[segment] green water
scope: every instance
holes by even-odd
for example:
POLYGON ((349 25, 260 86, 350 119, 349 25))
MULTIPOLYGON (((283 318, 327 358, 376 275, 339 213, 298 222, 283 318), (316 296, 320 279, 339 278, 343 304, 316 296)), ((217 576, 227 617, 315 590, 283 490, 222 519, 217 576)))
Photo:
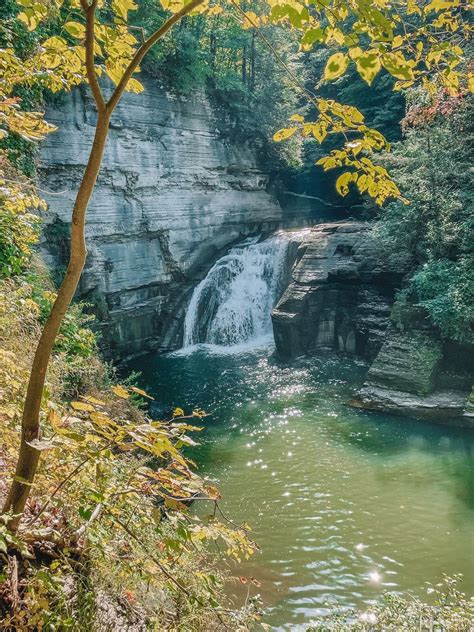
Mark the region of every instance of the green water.
POLYGON ((324 614, 330 605, 363 606, 386 590, 424 594, 425 582, 438 582, 444 574, 463 573, 466 593, 474 594, 474 433, 380 414, 371 414, 347 408, 345 401, 364 375, 364 366, 349 360, 330 357, 285 364, 274 359, 269 348, 236 355, 211 355, 201 351, 187 356, 147 357, 136 362, 133 367, 143 371, 143 381, 164 408, 176 405, 189 409, 196 405, 212 413, 200 438, 203 443, 196 456, 201 472, 217 483, 224 496, 222 507, 236 521, 248 521, 262 550, 249 561, 230 568, 235 576, 253 577, 261 583, 259 591, 268 607, 266 622, 278 629, 301 630, 314 616, 324 614))

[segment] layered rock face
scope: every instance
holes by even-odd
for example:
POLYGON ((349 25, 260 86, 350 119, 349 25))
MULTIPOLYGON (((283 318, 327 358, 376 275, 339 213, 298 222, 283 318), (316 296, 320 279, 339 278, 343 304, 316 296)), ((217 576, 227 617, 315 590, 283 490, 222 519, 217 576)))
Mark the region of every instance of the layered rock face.
MULTIPOLYGON (((282 209, 267 192, 268 176, 259 169, 253 152, 247 148, 230 145, 222 140, 216 126, 212 107, 202 94, 180 99, 167 93, 151 79, 144 77, 145 91, 139 95, 126 95, 113 117, 103 165, 88 212, 87 229, 88 258, 78 294, 95 305, 101 324, 105 347, 115 356, 124 357, 152 348, 168 349, 179 346, 180 309, 192 284, 203 276, 219 255, 233 243, 251 233, 273 230, 282 220, 282 209)), ((77 90, 57 107, 49 109, 47 118, 60 128, 42 145, 42 188, 50 192, 46 196, 49 206, 43 247, 46 259, 55 269, 64 265, 68 238, 68 224, 75 195, 86 163, 94 129, 95 111, 90 97, 83 90, 77 90)))
POLYGON ((369 234, 370 225, 363 222, 348 221, 317 225, 310 231, 299 247, 297 262, 293 269, 291 282, 278 303, 272 315, 276 346, 279 353, 287 357, 313 354, 323 349, 337 350, 373 358, 381 346, 388 323, 395 290, 401 278, 401 273, 386 269, 379 260, 369 234))
POLYGON ((473 374, 472 354, 460 346, 455 348, 439 338, 423 309, 411 304, 394 303, 395 293, 403 278, 404 271, 387 269, 380 260, 370 234, 370 225, 362 222, 347 221, 314 226, 307 234, 299 246, 290 284, 275 308, 272 317, 277 351, 284 356, 314 355, 326 349, 359 355, 371 361, 365 381, 349 403, 353 406, 370 410, 383 410, 434 421, 474 427, 474 418, 468 400, 473 374))
POLYGON ((387 332, 386 340, 368 371, 366 380, 350 402, 353 406, 371 410, 383 410, 395 413, 443 423, 454 422, 458 425, 474 427, 474 419, 468 408, 468 399, 473 379, 472 362, 463 362, 462 356, 466 354, 466 349, 461 348, 457 349, 457 359, 454 365, 450 359, 447 347, 428 324, 429 322, 423 310, 407 304, 402 311, 410 314, 410 318, 403 318, 396 328, 393 324, 387 332))

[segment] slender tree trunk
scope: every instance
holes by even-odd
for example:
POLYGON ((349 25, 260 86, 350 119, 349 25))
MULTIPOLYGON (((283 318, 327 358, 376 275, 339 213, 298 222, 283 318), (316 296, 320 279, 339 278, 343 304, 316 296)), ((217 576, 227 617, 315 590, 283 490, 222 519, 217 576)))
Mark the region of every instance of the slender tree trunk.
POLYGON ((110 118, 124 91, 128 82, 148 51, 177 23, 205 0, 192 0, 173 15, 142 44, 130 61, 107 104, 97 81, 94 59, 94 37, 95 15, 99 0, 92 0, 91 4, 86 0, 79 0, 86 19, 86 30, 85 41, 87 74, 90 86, 98 111, 98 115, 93 143, 83 178, 80 185, 72 213, 70 257, 66 273, 49 316, 44 326, 34 357, 28 384, 23 413, 21 439, 16 471, 2 513, 12 513, 7 526, 13 533, 17 530, 37 471, 40 453, 33 443, 41 437, 39 419, 46 374, 56 337, 64 317, 73 298, 86 260, 85 223, 87 209, 98 175, 108 134, 110 118))
POLYGON ((100 168, 108 132, 110 115, 106 110, 98 114, 95 135, 85 172, 77 195, 72 214, 70 256, 67 270, 48 318, 44 326, 34 357, 23 411, 21 440, 15 476, 3 508, 4 513, 11 512, 13 515, 8 524, 10 530, 14 532, 18 527, 37 469, 40 453, 31 443, 40 438, 40 428, 39 419, 46 374, 54 343, 64 316, 73 298, 86 260, 85 223, 86 212, 100 168))
POLYGON ((256 46, 256 35, 255 30, 252 31, 251 50, 250 73, 250 82, 249 84, 250 92, 254 92, 255 86, 255 68, 256 46))
POLYGON ((241 75, 243 85, 246 86, 247 82, 247 47, 248 46, 244 45, 242 53, 241 75))

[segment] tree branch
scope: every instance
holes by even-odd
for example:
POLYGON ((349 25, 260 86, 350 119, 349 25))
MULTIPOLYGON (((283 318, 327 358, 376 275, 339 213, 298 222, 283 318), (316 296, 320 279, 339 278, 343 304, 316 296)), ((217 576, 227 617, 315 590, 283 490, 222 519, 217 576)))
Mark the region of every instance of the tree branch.
POLYGON ((86 31, 85 40, 86 62, 86 70, 89 83, 95 102, 99 111, 105 111, 106 105, 101 89, 99 85, 95 71, 94 49, 95 43, 95 36, 94 32, 95 26, 95 15, 97 4, 97 0, 94 0, 90 6, 87 4, 86 0, 81 0, 81 4, 86 16, 86 31))
POLYGON ((179 11, 173 15, 156 31, 142 44, 133 57, 116 87, 106 106, 107 110, 111 113, 114 109, 119 101, 126 87, 129 80, 147 53, 159 39, 160 39, 183 17, 188 14, 194 9, 206 0, 192 0, 179 11))

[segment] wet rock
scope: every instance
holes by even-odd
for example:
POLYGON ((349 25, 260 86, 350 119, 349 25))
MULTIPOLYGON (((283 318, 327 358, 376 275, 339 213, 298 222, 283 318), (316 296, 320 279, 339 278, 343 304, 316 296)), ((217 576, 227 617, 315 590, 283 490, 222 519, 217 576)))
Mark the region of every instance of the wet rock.
POLYGON ((423 396, 432 392, 434 388, 434 382, 442 355, 441 343, 428 334, 420 332, 406 332, 392 331, 383 345, 379 353, 368 371, 366 384, 370 386, 383 387, 423 396))
POLYGON ((466 396, 464 392, 455 390, 447 391, 436 391, 427 395, 416 395, 408 392, 379 387, 367 384, 362 387, 353 399, 348 402, 351 406, 368 410, 381 410, 397 414, 440 423, 453 424, 461 426, 474 428, 474 416, 465 415, 466 396))
POLYGON ((381 263, 369 233, 370 224, 364 222, 346 221, 314 226, 298 248, 297 262, 293 269, 291 282, 273 312, 272 319, 277 349, 280 354, 287 357, 315 354, 324 349, 331 349, 373 358, 382 345, 385 331, 388 325, 395 291, 403 275, 403 271, 389 270, 381 263))
POLYGON ((471 390, 470 394, 463 411, 463 419, 468 422, 474 427, 474 386, 471 390))
MULTIPOLYGON (((446 357, 446 347, 434 329, 429 327, 425 312, 417 306, 407 303, 402 306, 403 315, 400 319, 400 305, 396 305, 394 309, 397 315, 397 327, 393 325, 388 329, 386 340, 368 371, 365 382, 348 404, 369 410, 384 410, 394 413, 432 421, 439 423, 451 423, 474 428, 474 420, 465 411, 469 392, 467 388, 465 379, 454 379, 454 374, 449 372, 446 357)), ((466 376, 470 378, 466 367, 466 376)))

